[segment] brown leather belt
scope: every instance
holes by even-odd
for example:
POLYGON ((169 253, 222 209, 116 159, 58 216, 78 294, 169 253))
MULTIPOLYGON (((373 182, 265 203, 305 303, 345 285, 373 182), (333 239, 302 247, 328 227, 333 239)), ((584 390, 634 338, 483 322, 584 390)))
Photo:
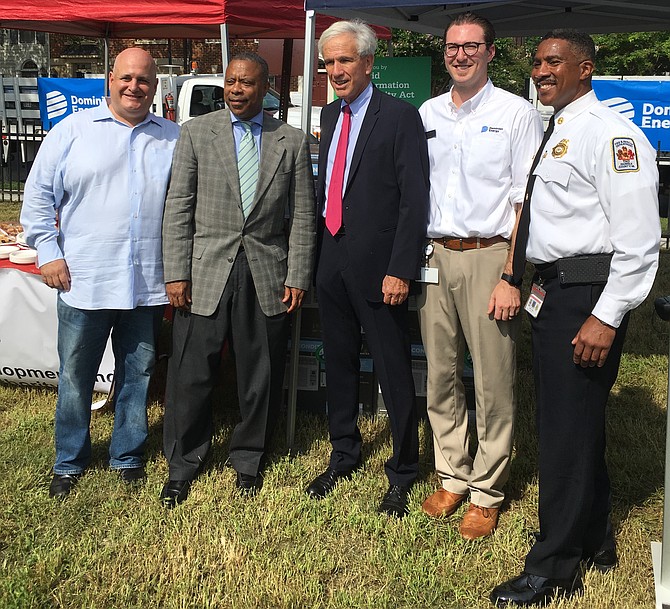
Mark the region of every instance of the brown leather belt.
POLYGON ((501 236, 496 236, 489 238, 473 237, 465 238, 447 237, 433 238, 434 242, 441 245, 447 249, 458 251, 485 248, 501 242, 509 243, 509 240, 501 236))

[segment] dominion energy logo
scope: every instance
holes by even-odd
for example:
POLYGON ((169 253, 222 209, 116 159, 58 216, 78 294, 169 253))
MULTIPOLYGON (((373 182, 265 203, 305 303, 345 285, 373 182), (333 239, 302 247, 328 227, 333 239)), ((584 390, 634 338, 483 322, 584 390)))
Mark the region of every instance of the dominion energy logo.
POLYGON ((641 110, 641 115, 636 117, 636 109, 630 101, 621 97, 615 97, 601 101, 602 103, 618 112, 644 129, 670 129, 670 105, 662 105, 650 102, 643 102, 638 110, 641 110))
POLYGON ((47 120, 51 121, 66 114, 96 106, 102 103, 105 98, 96 96, 88 97, 81 97, 74 94, 67 95, 57 89, 46 93, 45 99, 46 103, 47 120))

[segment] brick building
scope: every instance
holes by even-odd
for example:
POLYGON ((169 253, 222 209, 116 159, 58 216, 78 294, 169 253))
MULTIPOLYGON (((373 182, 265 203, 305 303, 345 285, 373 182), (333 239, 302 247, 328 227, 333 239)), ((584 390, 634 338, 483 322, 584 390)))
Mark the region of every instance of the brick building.
MULTIPOLYGON (((0 29, 0 74, 7 76, 19 75, 26 76, 82 77, 86 74, 104 74, 104 44, 102 39, 22 30, 0 29)), ((220 73, 222 69, 220 39, 191 40, 173 39, 111 39, 110 44, 110 56, 112 61, 120 51, 129 46, 140 46, 150 52, 160 66, 173 65, 175 73, 189 73, 196 64, 198 72, 202 74, 220 73)), ((256 51, 258 44, 255 40, 231 40, 230 45, 231 54, 243 50, 256 51)))
POLYGON ((0 74, 6 76, 21 76, 32 77, 48 75, 49 65, 49 35, 41 32, 0 29, 0 74))

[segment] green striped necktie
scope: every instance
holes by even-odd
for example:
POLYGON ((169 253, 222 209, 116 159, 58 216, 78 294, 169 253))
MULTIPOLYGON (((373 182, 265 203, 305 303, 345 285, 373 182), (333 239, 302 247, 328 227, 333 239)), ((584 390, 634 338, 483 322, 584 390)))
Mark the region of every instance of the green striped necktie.
POLYGON ((251 130, 251 123, 247 121, 239 121, 245 130, 239 145, 238 156, 238 167, 242 208, 245 219, 249 216, 253 205, 258 178, 259 166, 258 154, 254 137, 251 130))

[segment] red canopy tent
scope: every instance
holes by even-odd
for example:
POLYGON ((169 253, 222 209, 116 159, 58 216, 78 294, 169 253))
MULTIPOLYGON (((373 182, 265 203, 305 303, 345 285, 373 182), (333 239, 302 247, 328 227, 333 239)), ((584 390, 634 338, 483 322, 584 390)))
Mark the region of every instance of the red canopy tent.
MULTIPOLYGON (((305 34, 305 13, 302 0, 117 0, 3 0, 0 12, 0 28, 32 30, 96 37, 123 38, 219 38, 221 24, 227 24, 229 36, 237 38, 303 38, 305 34)), ((320 33, 337 19, 319 14, 316 18, 316 33, 320 33)), ((391 33, 386 28, 377 28, 378 37, 389 38, 391 33)))

